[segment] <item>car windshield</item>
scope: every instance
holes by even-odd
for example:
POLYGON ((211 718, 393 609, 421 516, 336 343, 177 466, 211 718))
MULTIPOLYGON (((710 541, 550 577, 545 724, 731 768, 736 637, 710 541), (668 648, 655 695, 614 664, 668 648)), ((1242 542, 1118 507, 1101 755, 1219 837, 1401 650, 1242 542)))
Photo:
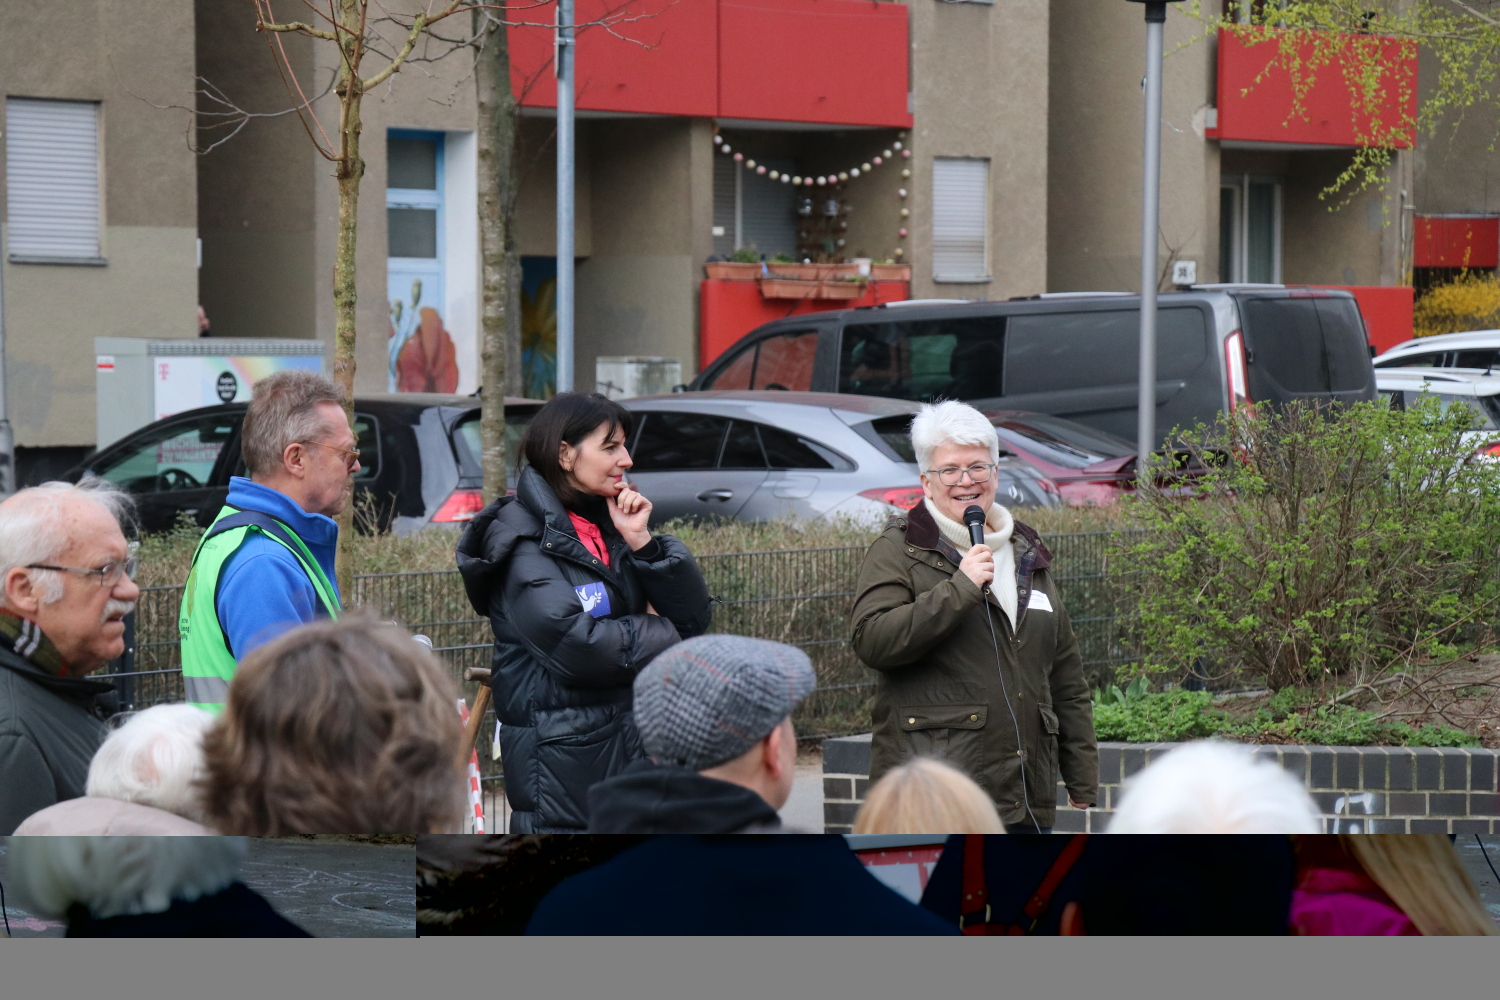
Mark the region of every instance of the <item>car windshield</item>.
POLYGON ((1123 438, 1064 419, 1042 414, 1003 414, 991 414, 991 419, 1001 439, 1052 463, 1069 468, 1083 468, 1109 459, 1125 457, 1136 453, 1136 446, 1123 438))

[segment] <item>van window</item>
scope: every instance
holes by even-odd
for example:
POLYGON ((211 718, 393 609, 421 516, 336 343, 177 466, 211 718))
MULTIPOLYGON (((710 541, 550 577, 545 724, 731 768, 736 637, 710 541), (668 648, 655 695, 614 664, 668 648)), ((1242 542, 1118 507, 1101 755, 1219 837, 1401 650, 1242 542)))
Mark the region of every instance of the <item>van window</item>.
POLYGON ((1334 392, 1345 393, 1363 391, 1370 383, 1370 364, 1364 327, 1353 300, 1302 296, 1283 298, 1248 298, 1241 302, 1250 357, 1251 394, 1254 399, 1275 400, 1290 395, 1334 392))
POLYGON ((844 327, 840 353, 839 392, 922 401, 938 398, 977 399, 996 397, 1002 394, 1003 335, 1006 317, 993 316, 854 325, 844 327))
POLYGON ((811 391, 818 338, 818 330, 792 331, 762 339, 741 349, 726 366, 704 384, 705 389, 725 390, 764 389, 799 391, 811 391))
MULTIPOLYGON (((1042 313, 1011 317, 1006 356, 1007 374, 1005 390, 1008 395, 1066 390, 1134 383, 1139 377, 1139 309, 1068 313, 1042 313)), ((1187 378, 1202 365, 1207 356, 1207 335, 1202 313, 1196 308, 1162 309, 1158 315, 1157 372, 1160 379, 1187 378)))
POLYGON ((1365 389, 1371 381, 1371 366, 1367 334, 1356 304, 1353 300, 1337 298, 1318 298, 1314 300, 1322 330, 1329 374, 1329 390, 1335 392, 1355 392, 1365 389))

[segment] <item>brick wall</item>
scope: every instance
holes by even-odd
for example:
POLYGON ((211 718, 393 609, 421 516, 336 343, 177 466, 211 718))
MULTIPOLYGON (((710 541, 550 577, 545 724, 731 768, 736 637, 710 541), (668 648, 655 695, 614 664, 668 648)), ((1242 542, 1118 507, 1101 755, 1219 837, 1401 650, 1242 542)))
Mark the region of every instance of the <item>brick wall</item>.
MULTIPOLYGON (((1500 798, 1496 785, 1499 751, 1476 748, 1442 748, 1256 746, 1255 755, 1276 762, 1303 782, 1323 813, 1329 833, 1500 833, 1500 798)), ((1059 832, 1104 832, 1119 801, 1122 781, 1143 768, 1149 761, 1181 744, 1100 743, 1100 807, 1084 812, 1069 807, 1062 784, 1057 786, 1058 811, 1055 828, 1059 832)), ((830 739, 823 742, 825 831, 832 833, 849 833, 868 788, 870 735, 830 739)))

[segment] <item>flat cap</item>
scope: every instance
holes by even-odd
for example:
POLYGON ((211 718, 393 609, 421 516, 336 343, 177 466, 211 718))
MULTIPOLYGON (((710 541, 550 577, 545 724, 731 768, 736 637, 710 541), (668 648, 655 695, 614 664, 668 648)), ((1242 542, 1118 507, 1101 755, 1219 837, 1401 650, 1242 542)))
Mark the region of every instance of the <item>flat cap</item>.
POLYGON ((740 756, 775 729, 816 686, 815 672, 807 655, 795 647, 771 641, 726 634, 712 634, 689 639, 666 650, 641 671, 634 682, 634 713, 645 750, 657 763, 674 764, 701 771, 740 756))

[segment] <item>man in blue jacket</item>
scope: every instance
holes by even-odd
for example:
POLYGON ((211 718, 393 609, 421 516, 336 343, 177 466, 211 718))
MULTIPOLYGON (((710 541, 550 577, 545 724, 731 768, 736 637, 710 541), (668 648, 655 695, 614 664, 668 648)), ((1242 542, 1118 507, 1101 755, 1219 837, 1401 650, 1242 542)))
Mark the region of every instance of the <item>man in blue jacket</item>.
POLYGON ((241 450, 250 478, 232 477, 226 505, 200 541, 188 580, 179 620, 187 701, 211 711, 221 710, 237 660, 286 631, 320 617, 337 617, 341 607, 334 570, 338 515, 350 500, 353 477, 360 467, 356 438, 344 411, 342 390, 328 378, 315 372, 292 370, 277 373, 257 383, 241 429, 241 450))

